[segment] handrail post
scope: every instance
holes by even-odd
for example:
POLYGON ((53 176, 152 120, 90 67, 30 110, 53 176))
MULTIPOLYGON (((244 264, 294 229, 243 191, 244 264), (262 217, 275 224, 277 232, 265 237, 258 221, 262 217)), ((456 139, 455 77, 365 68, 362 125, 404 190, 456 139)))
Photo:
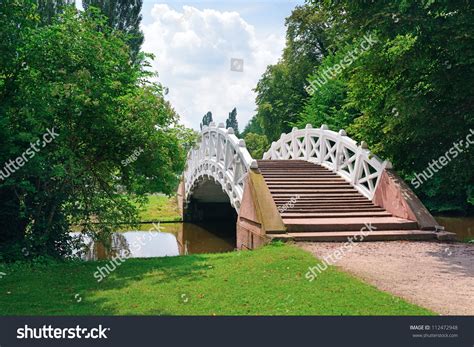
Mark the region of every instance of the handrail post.
POLYGON ((307 124, 305 128, 304 148, 305 152, 305 160, 308 161, 309 161, 310 157, 310 154, 312 150, 311 147, 311 134, 312 126, 311 124, 307 124))
POLYGON ((288 152, 287 151, 286 145, 284 141, 286 134, 282 133, 280 137, 280 152, 281 158, 279 159, 287 159, 286 156, 288 152))
POLYGON ((319 157, 320 164, 323 164, 325 162, 325 158, 327 150, 326 137, 326 130, 328 130, 328 129, 327 125, 323 124, 320 129, 320 159, 319 157))
POLYGON ((291 159, 298 159, 298 149, 299 147, 297 142, 296 131, 299 130, 295 127, 292 128, 291 139, 291 148, 292 152, 290 157, 288 158, 291 159))

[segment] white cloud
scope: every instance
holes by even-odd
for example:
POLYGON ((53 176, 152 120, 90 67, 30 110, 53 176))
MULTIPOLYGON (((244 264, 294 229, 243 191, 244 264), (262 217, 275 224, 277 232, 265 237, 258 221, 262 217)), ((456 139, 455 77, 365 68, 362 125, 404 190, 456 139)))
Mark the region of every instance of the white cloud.
POLYGON ((210 9, 200 10, 190 6, 183 6, 181 11, 174 10, 165 4, 156 4, 151 11, 152 23, 142 26, 145 37, 143 51, 155 54, 153 68, 159 72, 161 82, 169 88, 168 98, 182 118, 182 122, 186 125, 198 129, 202 117, 207 111, 212 110, 215 122, 224 122, 233 107, 237 107, 239 126, 241 130, 255 112, 255 94, 252 90, 265 70, 267 65, 276 63, 284 46, 284 37, 274 35, 260 37, 253 26, 248 23, 236 12, 222 12, 210 9), (244 59, 244 72, 231 71, 230 62, 232 58, 244 59))

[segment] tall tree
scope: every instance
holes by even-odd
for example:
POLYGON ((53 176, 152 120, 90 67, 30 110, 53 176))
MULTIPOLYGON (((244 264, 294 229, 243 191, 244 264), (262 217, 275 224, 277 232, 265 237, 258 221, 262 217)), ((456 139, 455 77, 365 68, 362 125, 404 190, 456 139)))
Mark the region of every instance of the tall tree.
POLYGON ((226 121, 226 128, 233 128, 234 132, 237 137, 239 136, 238 124, 237 117, 237 111, 235 107, 229 114, 229 115, 226 121))
POLYGON ((121 31, 128 35, 127 43, 130 48, 132 61, 136 61, 142 45, 144 38, 143 34, 140 29, 140 23, 142 19, 141 12, 143 0, 83 0, 83 6, 86 10, 92 6, 100 9, 103 14, 108 17, 108 24, 112 29, 121 31))
POLYGON ((302 6, 297 6, 290 16, 286 21, 287 30, 286 39, 286 46, 281 59, 277 64, 268 66, 255 89, 257 95, 256 99, 257 109, 256 117, 263 128, 264 133, 270 141, 276 140, 282 132, 288 132, 297 120, 309 93, 305 90, 307 76, 311 73, 328 51, 326 41, 327 21, 323 12, 319 11, 319 5, 311 4, 306 4, 302 6))
POLYGON ((95 238, 104 239, 113 231, 113 224, 135 222, 137 215, 136 202, 143 202, 145 193, 159 192, 172 193, 175 189, 184 166, 185 150, 180 143, 183 138, 191 145, 193 140, 186 134, 180 135, 176 114, 163 98, 161 86, 150 81, 151 75, 143 65, 130 63, 129 51, 122 34, 107 27, 102 17, 98 17, 92 12, 78 12, 70 8, 50 25, 38 27, 31 0, 5 0, 0 3, 0 41, 2 52, 0 59, 0 160, 2 164, 0 180, 0 253, 3 260, 24 257, 21 248, 28 247, 30 255, 39 254, 59 257, 70 254, 71 246, 69 233, 71 225, 83 225, 82 230, 95 238), (128 165, 122 163, 139 148, 143 150, 137 160, 128 165), (122 195, 125 188, 129 196, 122 195))
POLYGON ((241 136, 244 137, 249 133, 260 134, 258 135, 263 135, 263 129, 260 124, 259 119, 258 120, 256 116, 253 116, 250 121, 249 121, 245 127, 243 132, 242 132, 241 136))
POLYGON ((202 131, 203 126, 209 126, 210 123, 213 122, 213 118, 212 113, 211 111, 208 111, 203 117, 202 121, 200 125, 202 131))
POLYGON ((63 12, 66 6, 74 4, 74 0, 35 0, 37 6, 37 10, 40 15, 40 20, 43 25, 51 24, 54 17, 59 14, 63 12))
MULTIPOLYGON (((367 141, 373 151, 380 156, 391 160, 399 173, 409 182, 441 156, 447 155, 452 159, 421 185, 414 185, 415 191, 433 212, 455 211, 462 212, 474 211, 474 149, 470 146, 452 147, 460 141, 466 142, 469 130, 474 128, 474 39, 471 34, 474 29, 474 7, 471 1, 405 1, 401 2, 383 1, 369 3, 362 0, 323 1, 314 0, 313 4, 329 17, 328 34, 338 52, 325 58, 323 64, 324 68, 334 68, 343 56, 345 47, 355 46, 360 38, 369 35, 376 41, 373 47, 358 56, 357 60, 333 80, 325 84, 311 98, 302 117, 315 119, 328 118, 333 126, 346 125, 349 133, 358 140, 367 141)), ((315 79, 317 73, 308 79, 315 79)))

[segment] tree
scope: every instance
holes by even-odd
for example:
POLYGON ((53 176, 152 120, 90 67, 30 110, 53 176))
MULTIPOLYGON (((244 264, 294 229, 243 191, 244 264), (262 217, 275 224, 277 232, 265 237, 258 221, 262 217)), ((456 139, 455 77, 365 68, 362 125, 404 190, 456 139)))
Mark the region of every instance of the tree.
POLYGON ((269 66, 259 81, 255 89, 256 93, 257 117, 265 135, 272 141, 277 140, 282 132, 289 132, 293 124, 298 121, 298 116, 303 108, 308 95, 305 89, 307 76, 311 73, 328 51, 326 41, 327 21, 323 12, 319 11, 319 5, 306 4, 302 6, 297 6, 290 16, 286 21, 287 30, 286 39, 286 46, 281 59, 277 64, 269 66))
POLYGON ((229 115, 226 121, 226 128, 231 128, 234 130, 234 134, 238 137, 239 137, 238 123, 237 118, 237 111, 235 107, 229 114, 229 115))
POLYGON ((202 121, 200 125, 202 131, 203 126, 209 126, 211 122, 213 122, 212 112, 210 111, 208 111, 203 117, 202 121))
POLYGON ((136 62, 144 39, 143 34, 140 29, 140 23, 142 19, 141 12, 143 0, 83 0, 83 5, 86 10, 92 6, 100 9, 103 14, 108 18, 108 25, 115 30, 119 30, 128 35, 126 42, 130 48, 132 61, 136 62))
POLYGON ((74 0, 34 0, 37 6, 37 10, 40 15, 41 24, 46 25, 51 24, 54 17, 63 12, 67 5, 74 5, 74 0))
MULTIPOLYGON (((307 103, 301 122, 308 116, 308 112, 320 112, 315 117, 335 116, 348 127, 349 134, 359 140, 367 141, 371 149, 381 157, 390 159, 399 173, 409 182, 432 162, 453 148, 453 144, 465 139, 469 130, 474 127, 473 89, 474 71, 474 39, 471 34, 474 28, 474 6, 468 1, 453 2, 448 0, 421 2, 368 2, 343 0, 337 2, 313 1, 328 19, 328 35, 339 56, 345 47, 353 45, 363 36, 371 34, 376 42, 372 48, 359 56, 356 63, 342 73, 337 80, 326 84, 307 103), (335 40, 336 36, 344 40, 335 40)), ((422 185, 414 190, 433 212, 455 211, 466 212, 473 211, 474 151, 470 148, 464 148, 457 156, 422 185)), ((322 64, 328 67, 337 63, 333 56, 328 56, 322 64)))
POLYGON ((159 192, 174 193, 185 162, 186 149, 181 146, 176 114, 163 98, 161 85, 149 81, 153 74, 146 71, 144 66, 130 63, 128 47, 121 32, 108 29, 104 19, 91 9, 83 13, 69 9, 49 26, 38 26, 33 11, 32 3, 25 0, 8 0, 0 4, 0 41, 2 45, 2 56, 0 70, 0 163, 5 163, 0 180, 0 253, 4 259, 16 259, 24 256, 20 250, 26 246, 30 255, 45 255, 60 257, 70 254, 71 248, 69 232, 71 225, 81 226, 81 230, 96 239, 106 239, 117 223, 134 224, 137 220, 137 203, 143 202, 145 193, 159 192), (131 165, 123 165, 123 161, 140 148, 141 155, 131 165), (44 143, 46 134, 58 134, 48 143, 44 143), (17 169, 7 173, 6 168, 16 162, 17 169))
POLYGON ((261 135, 253 133, 247 133, 244 139, 246 144, 246 146, 249 152, 254 159, 261 159, 263 158, 263 154, 268 150, 269 145, 268 140, 265 135, 261 135))
POLYGON ((259 121, 256 116, 253 116, 250 121, 249 121, 245 127, 243 132, 242 132, 241 136, 244 137, 249 133, 253 133, 261 135, 263 135, 263 129, 260 124, 259 121))

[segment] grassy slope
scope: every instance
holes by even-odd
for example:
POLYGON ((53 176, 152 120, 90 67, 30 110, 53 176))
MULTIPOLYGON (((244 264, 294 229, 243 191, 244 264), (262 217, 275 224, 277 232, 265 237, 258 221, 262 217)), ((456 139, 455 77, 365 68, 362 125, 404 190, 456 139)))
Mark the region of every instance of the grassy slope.
POLYGON ((64 263, 30 269, 0 266, 0 271, 8 273, 0 281, 0 315, 212 315, 423 315, 432 313, 374 288, 334 268, 330 268, 311 283, 303 277, 309 266, 315 266, 315 259, 308 253, 291 245, 271 245, 256 251, 166 258, 144 259, 129 259, 101 283, 97 283, 93 275, 98 265, 104 266, 106 262, 64 263), (76 303, 76 293, 83 299, 76 303))
POLYGON ((148 204, 142 207, 140 211, 140 222, 157 221, 180 221, 181 219, 177 206, 176 197, 169 197, 162 195, 151 195, 147 198, 149 199, 148 204))

